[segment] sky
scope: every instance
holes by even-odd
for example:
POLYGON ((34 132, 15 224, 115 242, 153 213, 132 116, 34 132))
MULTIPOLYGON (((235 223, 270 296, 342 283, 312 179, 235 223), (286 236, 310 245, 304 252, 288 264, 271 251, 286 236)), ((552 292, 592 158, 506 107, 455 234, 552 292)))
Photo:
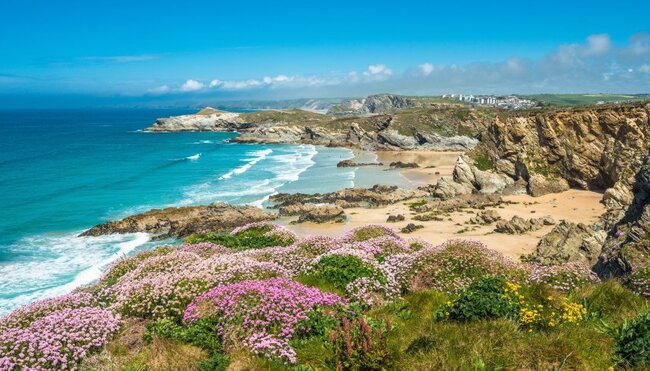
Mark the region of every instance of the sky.
POLYGON ((477 94, 550 93, 650 93, 650 1, 405 1, 207 1, 1 0, 0 5, 0 107, 64 107, 106 105, 189 105, 207 101, 341 97, 351 97, 383 92, 416 95, 433 95, 456 92, 477 94))

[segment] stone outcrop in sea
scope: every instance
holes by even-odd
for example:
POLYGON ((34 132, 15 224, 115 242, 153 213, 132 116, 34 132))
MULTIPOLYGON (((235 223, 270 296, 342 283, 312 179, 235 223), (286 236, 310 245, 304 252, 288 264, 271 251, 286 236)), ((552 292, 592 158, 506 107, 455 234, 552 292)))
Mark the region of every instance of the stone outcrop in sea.
POLYGON ((232 205, 225 203, 216 203, 205 206, 172 207, 163 209, 155 209, 119 220, 97 225, 82 233, 81 236, 98 236, 110 234, 118 234, 144 232, 153 234, 160 238, 174 237, 181 238, 197 233, 207 233, 221 231, 227 231, 239 226, 254 222, 266 221, 275 219, 275 215, 268 213, 257 207, 232 205))

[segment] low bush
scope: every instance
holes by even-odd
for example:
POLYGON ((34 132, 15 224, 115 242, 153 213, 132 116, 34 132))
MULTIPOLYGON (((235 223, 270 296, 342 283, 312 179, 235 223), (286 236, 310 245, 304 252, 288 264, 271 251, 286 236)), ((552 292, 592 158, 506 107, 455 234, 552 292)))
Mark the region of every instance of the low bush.
POLYGON ((329 255, 321 258, 312 270, 308 274, 308 276, 316 277, 320 281, 327 282, 337 289, 341 290, 345 290, 348 284, 362 277, 375 278, 379 281, 385 283, 385 279, 379 270, 368 264, 361 261, 358 257, 349 255, 329 255))
POLYGON ((432 288, 445 293, 457 293, 465 286, 486 275, 494 275, 503 276, 516 281, 523 281, 527 275, 524 267, 480 243, 472 241, 456 240, 450 241, 439 247, 421 250, 416 256, 410 284, 410 288, 414 290, 425 288, 432 288))
POLYGON ((505 288, 506 282, 504 278, 492 276, 486 276, 469 285, 461 291, 459 296, 456 300, 448 302, 444 305, 436 312, 435 317, 442 319, 449 319, 459 321, 468 321, 485 320, 501 318, 516 318, 518 310, 518 305, 509 298, 505 288))
POLYGON ((185 241, 186 244, 196 244, 208 242, 237 250, 257 249, 278 246, 288 246, 294 243, 298 239, 293 233, 278 225, 269 223, 252 223, 235 229, 230 233, 221 233, 195 234, 189 237, 185 241))
POLYGON ((616 360, 619 365, 626 366, 633 366, 648 365, 650 358, 650 314, 645 313, 636 317, 630 321, 625 321, 621 326, 611 329, 616 342, 615 348, 616 360))
POLYGON ((107 310, 95 308, 80 308, 76 309, 65 309, 48 314, 34 321, 27 328, 11 328, 0 331, 0 370, 16 370, 75 369, 78 363, 90 352, 98 349, 106 343, 119 328, 121 323, 120 317, 107 310))
POLYGON ((157 338, 163 338, 193 345, 204 349, 210 353, 210 358, 201 362, 201 368, 204 370, 216 371, 225 370, 228 364, 228 359, 223 352, 221 339, 215 330, 216 326, 216 320, 209 318, 207 319, 200 319, 189 326, 185 326, 171 320, 165 319, 158 320, 147 325, 147 328, 144 334, 144 340, 149 343, 153 341, 157 338))
POLYGON ((334 312, 345 303, 338 295, 322 292, 317 289, 307 287, 289 279, 274 278, 260 281, 245 281, 227 285, 219 286, 200 296, 188 306, 184 316, 185 324, 192 325, 203 319, 215 319, 215 331, 223 340, 226 347, 243 346, 255 354, 271 359, 280 359, 292 364, 297 363, 296 354, 290 343, 298 331, 304 336, 306 331, 320 328, 316 325, 303 325, 310 320, 309 313, 313 311, 328 308, 334 312))

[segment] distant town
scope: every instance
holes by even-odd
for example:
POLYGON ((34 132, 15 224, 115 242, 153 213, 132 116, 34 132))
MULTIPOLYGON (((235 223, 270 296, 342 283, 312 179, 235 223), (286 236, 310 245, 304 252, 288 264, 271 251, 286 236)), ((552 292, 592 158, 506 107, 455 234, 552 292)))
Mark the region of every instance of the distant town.
POLYGON ((481 105, 504 108, 507 109, 524 109, 536 107, 540 104, 535 101, 511 95, 505 96, 483 95, 474 95, 452 94, 441 95, 443 99, 449 99, 477 105, 481 105))

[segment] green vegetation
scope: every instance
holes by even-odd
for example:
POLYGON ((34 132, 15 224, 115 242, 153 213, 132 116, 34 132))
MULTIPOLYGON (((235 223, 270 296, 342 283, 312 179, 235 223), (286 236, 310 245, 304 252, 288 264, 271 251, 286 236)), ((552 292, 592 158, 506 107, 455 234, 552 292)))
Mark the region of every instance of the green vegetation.
POLYGON ((472 321, 505 318, 515 318, 519 307, 506 295, 505 286, 506 281, 503 277, 489 276, 485 276, 469 285, 461 291, 460 295, 455 301, 447 303, 439 308, 435 314, 437 318, 461 321, 472 321))
POLYGON ((202 319, 187 327, 170 320, 162 319, 147 325, 143 338, 146 342, 150 343, 159 338, 168 339, 175 342, 185 343, 193 345, 203 349, 209 353, 209 357, 201 361, 200 366, 202 370, 216 371, 225 370, 228 363, 228 359, 222 352, 221 340, 215 330, 215 321, 212 319, 202 319))
POLYGON ((223 233, 195 234, 188 237, 185 241, 186 244, 196 244, 208 242, 238 250, 256 249, 274 246, 287 246, 293 243, 294 240, 279 234, 270 233, 270 227, 262 227, 260 228, 251 228, 237 234, 223 233))
POLYGON ((629 95, 607 94, 538 94, 523 96, 525 98, 538 101, 551 106, 578 106, 595 104, 599 102, 610 103, 625 102, 646 101, 650 100, 650 96, 646 95, 629 95))
POLYGON ((346 255, 330 255, 320 259, 313 271, 303 278, 303 283, 326 283, 322 289, 325 290, 332 287, 343 292, 347 285, 357 279, 362 277, 375 278, 384 283, 386 279, 379 271, 368 264, 361 261, 358 257, 346 255))
POLYGON ((633 366, 637 366, 645 364, 650 360, 650 314, 644 313, 630 321, 626 321, 620 326, 612 329, 611 331, 616 341, 615 349, 616 359, 619 365, 628 367, 633 366))
POLYGON ((423 199, 421 200, 414 201, 412 202, 406 203, 411 211, 415 211, 420 207, 426 205, 428 201, 423 199))

